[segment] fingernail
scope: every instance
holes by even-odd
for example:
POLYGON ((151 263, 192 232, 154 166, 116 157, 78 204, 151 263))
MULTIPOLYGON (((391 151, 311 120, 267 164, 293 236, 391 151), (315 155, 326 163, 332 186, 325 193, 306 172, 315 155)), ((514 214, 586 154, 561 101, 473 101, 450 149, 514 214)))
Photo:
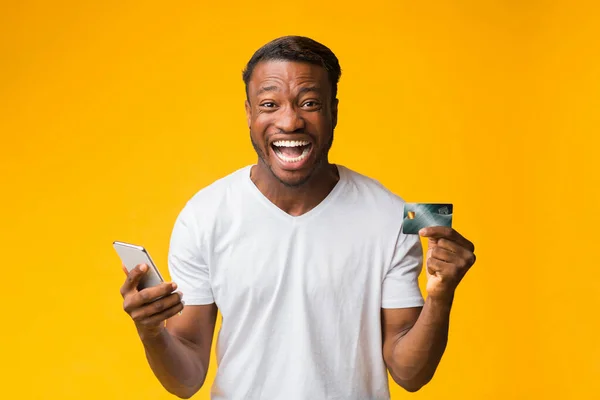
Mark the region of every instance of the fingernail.
POLYGON ((181 300, 182 305, 185 305, 185 301, 181 300))
POLYGON ((173 290, 177 289, 177 285, 174 281, 172 284, 172 286, 173 290))
POLYGON ((147 265, 143 264, 140 266, 140 270, 143 272, 146 272, 147 268, 148 268, 147 265))

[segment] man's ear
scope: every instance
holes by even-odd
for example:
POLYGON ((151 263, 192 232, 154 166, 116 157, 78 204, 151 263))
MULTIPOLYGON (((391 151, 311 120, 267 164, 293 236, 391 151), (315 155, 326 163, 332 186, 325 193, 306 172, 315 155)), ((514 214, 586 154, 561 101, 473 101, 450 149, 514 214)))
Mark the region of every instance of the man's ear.
POLYGON ((336 98, 333 103, 332 108, 332 120, 333 124, 332 125, 332 129, 335 129, 337 124, 338 116, 338 109, 339 99, 336 98))
POLYGON ((252 121, 251 114, 251 107, 248 100, 246 100, 245 103, 245 109, 247 120, 247 124, 249 129, 251 125, 251 119, 252 121))

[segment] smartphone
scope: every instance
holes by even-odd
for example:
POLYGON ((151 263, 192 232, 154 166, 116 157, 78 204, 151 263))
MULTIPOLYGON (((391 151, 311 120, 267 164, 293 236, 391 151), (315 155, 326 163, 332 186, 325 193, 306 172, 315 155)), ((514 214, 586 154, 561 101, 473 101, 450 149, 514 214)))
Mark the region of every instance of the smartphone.
POLYGON ((138 265, 143 264, 147 265, 148 269, 140 281, 137 288, 138 291, 150 287, 156 286, 164 282, 164 281, 158 269, 151 258, 147 250, 142 246, 117 241, 113 242, 113 246, 120 258, 127 271, 130 272, 138 265))

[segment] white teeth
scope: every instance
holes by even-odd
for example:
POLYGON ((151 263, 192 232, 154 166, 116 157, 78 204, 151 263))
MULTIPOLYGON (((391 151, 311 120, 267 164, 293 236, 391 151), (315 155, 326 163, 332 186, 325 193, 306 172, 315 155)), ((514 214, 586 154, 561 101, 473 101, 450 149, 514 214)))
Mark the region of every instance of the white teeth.
MULTIPOLYGON (((308 154, 310 150, 308 147, 303 150, 302 154, 296 157, 288 157, 281 153, 279 150, 275 149, 275 153, 278 157, 280 159, 285 162, 290 163, 298 162, 304 159, 308 154)), ((291 147, 293 146, 288 146, 291 147)))
POLYGON ((273 145, 279 147, 295 147, 308 145, 311 142, 307 141, 298 141, 284 140, 281 140, 273 142, 273 145))

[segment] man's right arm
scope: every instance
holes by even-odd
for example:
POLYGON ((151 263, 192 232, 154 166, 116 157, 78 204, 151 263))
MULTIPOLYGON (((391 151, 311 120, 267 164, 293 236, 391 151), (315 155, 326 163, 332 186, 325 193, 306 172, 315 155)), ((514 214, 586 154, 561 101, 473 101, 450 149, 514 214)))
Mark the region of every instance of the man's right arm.
POLYGON ((140 279, 147 270, 147 266, 138 266, 129 273, 125 282, 121 288, 121 293, 124 299, 123 307, 133 320, 144 347, 148 362, 156 377, 169 392, 181 398, 189 398, 201 388, 205 380, 208 368, 217 312, 216 304, 187 306, 182 314, 177 314, 184 309, 181 292, 172 293, 176 288, 175 283, 166 283, 139 291, 136 288, 140 279), (165 297, 156 300, 160 295, 165 297))

